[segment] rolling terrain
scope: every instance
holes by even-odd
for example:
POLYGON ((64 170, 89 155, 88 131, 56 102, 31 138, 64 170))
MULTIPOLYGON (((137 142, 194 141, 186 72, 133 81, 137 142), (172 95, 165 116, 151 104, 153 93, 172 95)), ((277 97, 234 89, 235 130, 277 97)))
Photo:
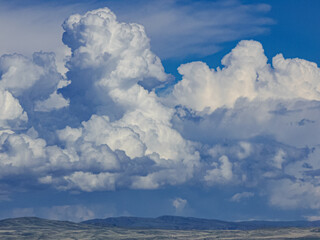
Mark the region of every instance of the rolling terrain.
MULTIPOLYGON (((320 227, 314 227, 303 228, 293 227, 284 227, 266 228, 250 230, 242 230, 236 229, 234 230, 222 229, 222 225, 229 222, 216 221, 221 230, 188 230, 152 229, 135 229, 106 226, 99 226, 91 224, 80 223, 76 223, 65 221, 59 221, 49 220, 32 217, 26 217, 24 218, 6 219, 0 221, 0 239, 4 240, 23 239, 33 240, 34 239, 49 239, 47 240, 72 239, 84 240, 91 239, 141 239, 195 239, 202 240, 219 239, 320 239, 320 227)), ((198 220, 193 218, 185 218, 167 216, 159 218, 157 221, 174 221, 176 218, 180 224, 182 220, 187 220, 191 225, 191 220, 198 220)), ((144 218, 143 221, 147 222, 149 218, 144 218)), ((130 221, 136 220, 140 218, 135 219, 129 218, 130 221)), ((122 222, 126 218, 121 218, 122 222)), ((198 225, 202 221, 200 218, 198 225)))
POLYGON ((114 227, 129 228, 157 229, 176 230, 251 230, 268 228, 291 227, 320 227, 320 221, 252 221, 232 222, 210 219, 195 218, 191 217, 167 216, 163 216, 155 218, 124 217, 114 217, 103 219, 94 219, 82 222, 82 223, 94 225, 99 226, 114 227))

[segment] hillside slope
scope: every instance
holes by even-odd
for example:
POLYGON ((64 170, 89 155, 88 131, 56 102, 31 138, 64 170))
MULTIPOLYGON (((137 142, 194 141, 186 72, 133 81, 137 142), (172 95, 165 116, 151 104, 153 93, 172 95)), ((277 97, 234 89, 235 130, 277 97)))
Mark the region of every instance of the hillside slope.
POLYGON ((266 228, 293 227, 320 227, 320 221, 312 221, 314 222, 306 221, 251 221, 235 222, 231 222, 209 219, 205 219, 189 217, 167 216, 162 216, 155 218, 124 217, 115 217, 103 219, 95 219, 82 222, 84 223, 98 226, 102 226, 127 228, 156 229, 179 230, 250 230, 266 228))
MULTIPOLYGON (((279 228, 251 230, 175 230, 153 229, 135 229, 111 227, 104 227, 80 223, 75 223, 63 221, 56 221, 37 218, 26 218, 6 219, 0 221, 0 239, 3 240, 57 240, 68 239, 87 240, 91 239, 100 240, 119 240, 130 239, 134 240, 143 239, 151 239, 155 240, 160 239, 191 240, 196 239, 200 240, 227 239, 231 240, 258 239, 302 239, 320 239, 320 228, 279 228)), ((184 221, 187 225, 192 223, 196 226, 195 222, 202 224, 206 221, 210 222, 210 220, 166 216, 157 218, 158 224, 162 222, 167 222, 167 226, 175 222, 180 226, 184 221)), ((142 219, 138 218, 120 218, 123 223, 130 222, 135 222, 138 220, 145 222, 151 220, 147 218, 142 219)), ((224 226, 226 222, 214 220, 219 227, 224 226)), ((116 218, 111 221, 116 222, 116 218)))

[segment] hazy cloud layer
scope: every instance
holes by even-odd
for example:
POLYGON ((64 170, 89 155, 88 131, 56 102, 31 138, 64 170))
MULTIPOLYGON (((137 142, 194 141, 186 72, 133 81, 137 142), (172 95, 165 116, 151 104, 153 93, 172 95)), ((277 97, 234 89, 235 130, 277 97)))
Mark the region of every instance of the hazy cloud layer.
POLYGON ((16 208, 12 210, 12 217, 26 217, 26 216, 30 217, 35 216, 55 220, 59 220, 63 219, 69 221, 79 222, 91 219, 98 217, 108 217, 99 214, 99 207, 89 207, 81 205, 57 205, 59 206, 45 207, 39 207, 33 208, 35 207, 23 208, 16 208))
POLYGON ((137 1, 133 7, 130 3, 118 6, 114 4, 115 9, 120 15, 121 19, 131 22, 132 21, 140 23, 146 27, 146 31, 151 38, 152 44, 152 49, 162 58, 179 58, 192 55, 201 56, 211 55, 221 49, 221 43, 262 34, 268 31, 268 27, 275 22, 273 20, 265 16, 272 8, 266 4, 244 4, 239 1, 230 0, 224 1, 198 1, 194 2, 188 1, 166 0, 160 2, 150 1, 137 1))
MULTIPOLYGON (((319 184, 320 164, 318 160, 320 152, 318 131, 320 115, 320 70, 316 64, 300 59, 286 59, 280 54, 273 58, 272 65, 268 65, 261 44, 255 41, 242 41, 222 59, 223 68, 211 69, 203 62, 186 63, 178 68, 183 77, 166 96, 158 97, 155 88, 169 80, 160 60, 150 49, 150 43, 143 26, 133 23, 120 23, 109 9, 104 8, 70 16, 63 24, 63 43, 70 48, 71 55, 66 64, 67 71, 65 76, 58 73, 53 53, 35 52, 32 59, 17 54, 3 55, 0 59, 0 178, 3 184, 0 192, 7 192, 7 188, 27 189, 37 186, 49 186, 64 191, 112 191, 121 188, 144 189, 154 189, 171 185, 195 184, 208 187, 225 186, 238 186, 246 190, 241 193, 235 192, 231 200, 237 202, 263 193, 272 205, 283 208, 320 209, 319 184)), ((177 209, 182 209, 187 203, 186 199, 176 198, 172 204, 177 209)), ((76 219, 92 218, 92 210, 81 208, 82 215, 76 219)), ((69 206, 60 206, 52 212, 66 212, 71 211, 69 206)), ((34 210, 22 209, 28 213, 34 210)))
POLYGON ((70 15, 78 12, 83 13, 88 10, 108 5, 119 15, 121 21, 130 22, 136 22, 145 26, 148 35, 152 40, 152 49, 162 58, 179 58, 192 55, 209 55, 216 52, 221 48, 220 44, 226 42, 262 34, 268 31, 268 26, 274 22, 266 16, 271 7, 266 4, 244 4, 237 0, 219 1, 198 1, 194 3, 187 1, 168 0, 158 1, 141 0, 133 2, 129 0, 117 0, 97 1, 91 0, 65 1, 59 0, 46 2, 39 0, 28 1, 20 0, 5 1, 1 0, 0 15, 0 28, 2 32, 0 36, 0 55, 16 52, 31 56, 33 52, 42 50, 55 52, 57 56, 58 69, 65 70, 63 63, 65 56, 71 54, 67 47, 61 43, 62 30, 60 26, 63 20, 70 15))

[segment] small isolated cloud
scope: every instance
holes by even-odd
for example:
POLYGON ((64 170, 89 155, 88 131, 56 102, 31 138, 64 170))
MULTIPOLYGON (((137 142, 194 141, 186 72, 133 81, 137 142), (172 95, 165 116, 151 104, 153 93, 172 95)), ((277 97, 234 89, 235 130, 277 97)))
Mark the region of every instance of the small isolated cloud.
POLYGON ((183 211, 187 204, 187 200, 185 199, 179 198, 177 198, 173 200, 172 203, 173 207, 175 208, 177 212, 179 212, 183 211))
POLYGON ((320 215, 314 215, 312 216, 303 216, 309 221, 320 221, 320 215))
POLYGON ((240 192, 242 193, 237 193, 231 197, 230 201, 235 202, 239 202, 243 200, 243 199, 247 199, 253 197, 254 195, 254 193, 250 192, 240 192))

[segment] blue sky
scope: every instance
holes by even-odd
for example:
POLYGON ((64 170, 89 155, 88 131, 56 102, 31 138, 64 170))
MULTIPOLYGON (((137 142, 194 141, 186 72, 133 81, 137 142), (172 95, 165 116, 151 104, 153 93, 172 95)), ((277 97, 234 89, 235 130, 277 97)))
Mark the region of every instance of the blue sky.
POLYGON ((164 215, 177 215, 229 220, 247 220, 254 219, 277 220, 320 219, 319 145, 320 73, 318 56, 320 35, 318 25, 320 18, 317 12, 320 4, 317 0, 259 1, 232 0, 228 1, 181 1, 175 0, 153 1, 68 1, 0 1, 0 83, 0 218, 27 216, 76 221, 113 216, 130 216, 153 217, 164 215))

